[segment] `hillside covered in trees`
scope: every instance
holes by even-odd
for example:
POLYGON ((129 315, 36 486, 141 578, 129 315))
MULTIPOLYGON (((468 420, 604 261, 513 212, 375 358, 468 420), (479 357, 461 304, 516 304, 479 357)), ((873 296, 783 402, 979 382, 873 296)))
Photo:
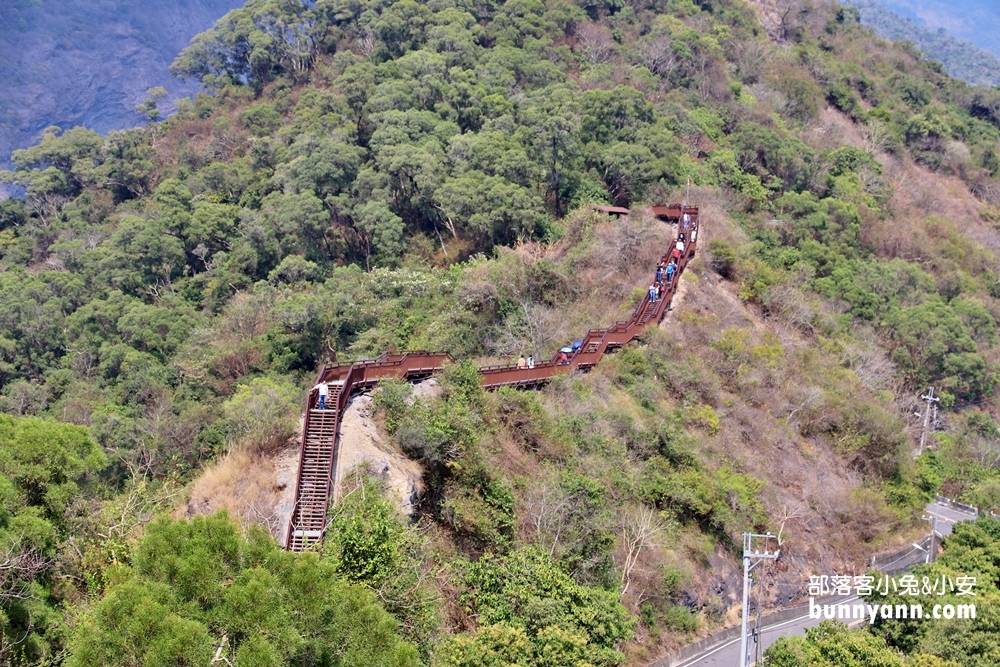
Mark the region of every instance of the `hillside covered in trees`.
POLYGON ((195 93, 198 86, 169 77, 168 65, 193 35, 211 26, 223 13, 240 5, 239 0, 171 0, 143 5, 115 0, 9 0, 4 2, 0 43, 0 78, 6 87, 0 99, 0 168, 9 168, 10 151, 35 144, 46 127, 82 125, 102 133, 142 124, 146 118, 134 108, 147 100, 147 89, 166 86, 160 108, 171 111, 173 99, 195 93))
POLYGON ((997 32, 1000 27, 1000 8, 987 0, 957 0, 951 3, 944 0, 884 0, 883 4, 889 9, 918 23, 932 29, 944 28, 956 38, 973 43, 995 54, 1000 52, 1000 37, 997 32))
MULTIPOLYGON (((906 16, 894 12, 879 0, 854 0, 850 4, 859 9, 863 23, 873 29, 879 35, 891 40, 905 40, 911 42, 930 58, 942 63, 949 74, 975 85, 994 87, 1000 85, 1000 62, 995 45, 993 51, 982 48, 971 42, 956 38, 954 34, 943 27, 931 28, 906 16)), ((976 12, 952 5, 948 5, 948 14, 963 17, 975 16, 976 12)), ((977 13, 986 15, 987 22, 1000 20, 987 9, 977 13)), ((984 36, 991 32, 987 27, 979 33, 986 42, 996 44, 984 36)), ((962 21, 948 21, 949 27, 962 21)))
MULTIPOLYGON (((774 17, 772 3, 731 0, 629 2, 385 0, 363 2, 251 0, 193 39, 170 69, 206 88, 165 121, 104 136, 82 128, 49 131, 37 145, 15 153, 3 180, 25 188, 26 199, 0 201, 0 528, 0 549, 15 566, 0 571, 0 660, 19 665, 205 664, 214 659, 238 665, 640 665, 735 617, 739 533, 771 530, 783 543, 768 602, 779 605, 805 593, 808 574, 861 567, 872 553, 911 541, 927 499, 939 491, 983 508, 1000 500, 1000 428, 992 411, 1000 361, 1000 92, 957 82, 911 47, 890 45, 859 24, 854 9, 817 3, 774 17), (424 471, 414 517, 400 518, 377 470, 348 474, 322 553, 284 554, 273 540, 279 518, 245 483, 294 437, 304 395, 319 364, 409 349, 448 350, 457 360, 432 394, 388 382, 373 394, 377 428, 424 471), (586 374, 562 378, 539 392, 481 391, 475 365, 528 353, 543 358, 592 327, 622 318, 639 300, 673 231, 642 211, 649 203, 680 200, 689 182, 703 217, 700 256, 682 282, 684 296, 664 326, 586 374), (202 517, 186 503, 189 483, 237 456, 242 463, 225 490, 240 501, 232 513, 202 517), (931 384, 940 392, 944 420, 930 450, 915 458, 917 395, 931 384), (617 222, 593 214, 595 202, 632 207, 636 214, 617 222)), ((958 626, 931 642, 898 635, 913 664, 980 664, 954 646, 983 637, 979 626, 958 626)))

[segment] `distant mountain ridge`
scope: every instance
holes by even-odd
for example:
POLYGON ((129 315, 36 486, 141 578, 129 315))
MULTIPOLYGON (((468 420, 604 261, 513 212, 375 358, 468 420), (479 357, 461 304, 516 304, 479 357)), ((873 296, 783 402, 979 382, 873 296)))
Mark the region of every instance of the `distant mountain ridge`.
MULTIPOLYGON (((852 0, 849 4, 854 6, 860 11, 862 23, 871 28, 879 35, 888 39, 909 41, 931 58, 942 63, 948 73, 971 84, 991 87, 1000 86, 1000 57, 970 42, 958 39, 942 27, 935 29, 921 25, 907 16, 894 12, 889 8, 896 8, 919 17, 920 13, 914 10, 926 5, 939 5, 935 0, 922 3, 900 0, 895 3, 872 0, 852 0)), ((1000 40, 989 40, 993 43, 1000 49, 1000 40)), ((972 0, 957 4, 976 5, 972 0)), ((955 16, 961 16, 961 10, 953 9, 955 16)), ((996 23, 1000 27, 1000 15, 996 23)), ((957 20, 954 25, 962 25, 957 20)))
POLYGON ((168 65, 194 34, 206 29, 230 9, 242 5, 242 0, 166 0, 155 3, 134 3, 123 0, 7 0, 0 15, 0 78, 5 84, 0 100, 0 167, 8 162, 11 150, 34 144, 46 126, 72 127, 80 124, 101 132, 138 125, 142 118, 133 108, 145 99, 148 87, 163 86, 169 91, 165 102, 193 93, 198 85, 173 79, 168 72, 168 65))
POLYGON ((891 11, 911 19, 917 24, 932 30, 943 28, 950 34, 960 40, 969 42, 1000 57, 1000 4, 992 0, 882 0, 882 4, 891 11))

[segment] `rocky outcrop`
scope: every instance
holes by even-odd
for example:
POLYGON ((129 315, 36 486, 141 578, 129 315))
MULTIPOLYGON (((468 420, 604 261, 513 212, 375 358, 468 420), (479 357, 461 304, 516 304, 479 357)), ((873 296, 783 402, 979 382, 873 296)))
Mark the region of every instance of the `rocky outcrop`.
POLYGON ((772 40, 781 41, 782 37, 782 32, 781 25, 783 16, 789 11, 790 2, 779 0, 748 0, 748 3, 756 9, 761 23, 772 40))
MULTIPOLYGON (((390 492, 396 499, 400 512, 405 515, 412 515, 421 488, 422 469, 418 463, 410 459, 391 442, 373 420, 372 397, 366 394, 353 397, 341 418, 340 437, 336 474, 335 499, 339 497, 344 477, 360 466, 367 466, 371 473, 384 479, 390 492)), ((421 384, 433 383, 437 386, 436 381, 432 380, 421 384)), ((428 388, 418 390, 426 394, 428 388)))

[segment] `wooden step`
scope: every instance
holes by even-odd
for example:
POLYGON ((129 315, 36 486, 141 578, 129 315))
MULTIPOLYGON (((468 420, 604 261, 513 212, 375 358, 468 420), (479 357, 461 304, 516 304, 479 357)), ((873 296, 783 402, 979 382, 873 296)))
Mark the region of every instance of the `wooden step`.
POLYGON ((308 421, 298 473, 298 492, 291 522, 293 528, 287 543, 291 551, 301 551, 322 542, 327 519, 329 501, 332 495, 332 475, 340 413, 336 408, 341 392, 342 385, 330 383, 326 410, 309 410, 308 421))

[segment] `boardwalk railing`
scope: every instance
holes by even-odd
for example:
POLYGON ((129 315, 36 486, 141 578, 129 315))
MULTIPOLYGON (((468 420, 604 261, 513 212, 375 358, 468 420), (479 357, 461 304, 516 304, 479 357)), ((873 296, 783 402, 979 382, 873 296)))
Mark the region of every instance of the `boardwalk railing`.
MULTIPOLYGON (((308 395, 296 482, 295 502, 284 542, 286 550, 301 551, 321 543, 326 529, 328 507, 332 495, 339 450, 340 419, 353 391, 376 385, 383 378, 415 379, 429 376, 442 370, 445 364, 454 361, 446 352, 417 352, 383 354, 379 359, 326 366, 320 369, 317 382, 328 384, 329 392, 325 409, 318 409, 318 392, 314 388, 308 395)), ((479 368, 483 388, 538 386, 563 373, 593 368, 604 355, 636 339, 650 326, 657 326, 668 311, 680 278, 689 261, 695 256, 700 218, 697 206, 669 211, 677 215, 678 239, 683 233, 684 245, 671 280, 662 279, 660 297, 653 302, 648 292, 628 320, 616 323, 605 329, 591 329, 583 338, 580 345, 561 363, 561 352, 557 352, 551 361, 538 363, 529 368, 515 365, 493 365, 479 368)), ((670 262, 677 240, 661 258, 661 262, 670 262)))

